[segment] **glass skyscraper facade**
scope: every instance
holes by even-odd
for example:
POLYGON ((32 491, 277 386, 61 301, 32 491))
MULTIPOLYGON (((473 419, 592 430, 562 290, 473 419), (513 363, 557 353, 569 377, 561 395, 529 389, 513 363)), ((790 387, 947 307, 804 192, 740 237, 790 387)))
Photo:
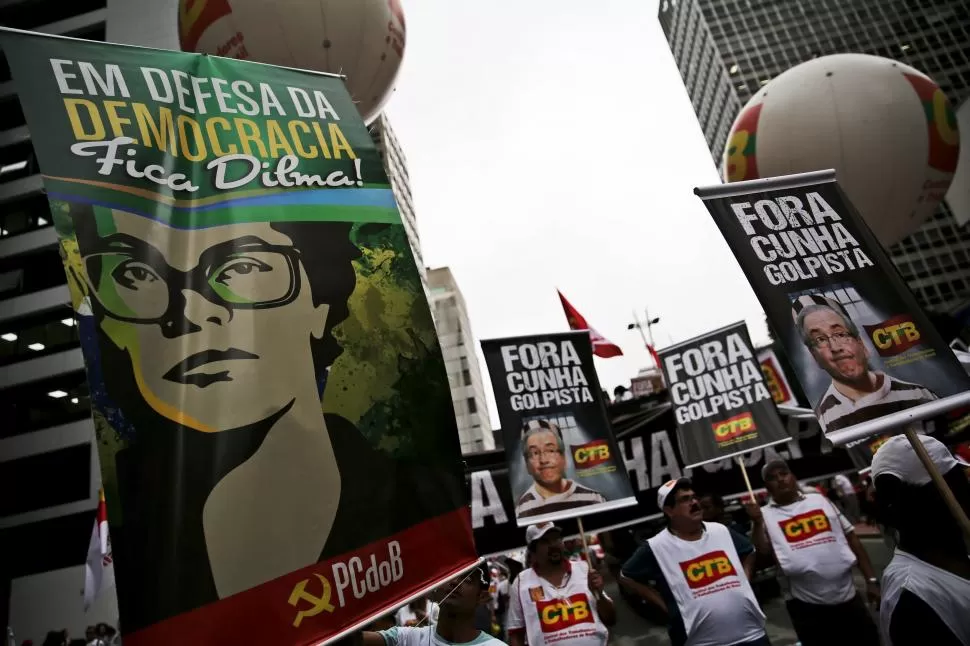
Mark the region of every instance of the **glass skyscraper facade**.
MULTIPOLYGON (((659 18, 716 165, 721 169, 724 144, 731 126, 742 106, 767 82, 791 67, 815 57, 839 53, 864 53, 899 60, 927 74, 937 82, 956 108, 970 99, 970 5, 964 0, 661 0, 659 18)), ((919 231, 890 248, 891 258, 924 307, 937 312, 961 313, 970 301, 970 231, 961 227, 943 204, 919 231)))

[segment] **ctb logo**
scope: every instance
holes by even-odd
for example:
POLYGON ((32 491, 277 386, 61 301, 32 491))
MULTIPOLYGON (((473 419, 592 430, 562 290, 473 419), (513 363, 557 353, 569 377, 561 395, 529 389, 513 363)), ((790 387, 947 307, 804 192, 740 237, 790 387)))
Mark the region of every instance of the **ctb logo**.
POLYGON ((601 440, 593 440, 595 441, 580 445, 571 446, 574 462, 577 468, 585 469, 597 466, 609 461, 610 457, 610 450, 608 442, 601 440))
POLYGON ((692 589, 705 587, 726 577, 737 576, 737 572, 727 555, 722 549, 699 556, 694 559, 680 563, 681 569, 685 576, 688 586, 692 589))
POLYGON ((536 602, 536 607, 540 621, 542 632, 546 633, 559 631, 583 623, 594 623, 587 596, 581 592, 564 599, 536 602))
POLYGON ((715 439, 718 444, 732 443, 752 437, 756 434, 757 428, 751 412, 746 412, 722 421, 716 422, 712 424, 715 439))
POLYGON ((879 355, 883 357, 888 357, 900 354, 919 344, 921 340, 921 333, 909 315, 904 314, 893 317, 875 325, 865 325, 864 327, 879 355))
POLYGON ((809 539, 822 533, 831 531, 831 526, 828 517, 820 508, 779 522, 780 527, 788 543, 798 543, 809 539))

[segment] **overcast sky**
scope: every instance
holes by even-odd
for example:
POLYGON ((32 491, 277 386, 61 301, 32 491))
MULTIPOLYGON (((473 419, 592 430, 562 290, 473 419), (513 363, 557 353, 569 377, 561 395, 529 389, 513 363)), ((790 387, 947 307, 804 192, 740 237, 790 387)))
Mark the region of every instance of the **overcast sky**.
MULTIPOLYGON (((423 252, 427 266, 450 266, 466 300, 475 340, 569 329, 555 291, 557 286, 595 328, 622 348, 625 356, 596 362, 601 383, 610 392, 651 362, 636 330, 626 330, 634 309, 662 317, 653 334, 659 348, 744 318, 755 343, 768 341, 762 311, 734 258, 692 188, 720 181, 657 18, 658 0, 529 0, 500 0, 472 3, 449 0, 411 0, 404 3, 407 23, 407 50, 395 92, 386 110, 407 157, 423 252)), ((492 395, 487 387, 493 423, 497 422, 492 395)))

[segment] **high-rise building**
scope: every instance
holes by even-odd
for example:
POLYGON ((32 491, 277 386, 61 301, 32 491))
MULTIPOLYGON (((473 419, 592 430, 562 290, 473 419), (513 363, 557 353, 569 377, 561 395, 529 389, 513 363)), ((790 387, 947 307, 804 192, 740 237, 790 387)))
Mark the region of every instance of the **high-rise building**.
POLYGON ((405 156, 386 115, 382 113, 370 126, 370 132, 381 156, 412 250, 425 292, 428 293, 428 280, 423 258, 412 199, 409 175, 405 156))
MULTIPOLYGON (((815 57, 839 53, 866 53, 901 61, 931 76, 957 107, 970 99, 970 10, 965 0, 661 0, 659 17, 716 165, 721 169, 724 146, 731 125, 743 105, 768 81, 791 67, 815 57)), ((958 224, 944 203, 918 231, 890 248, 890 255, 900 272, 925 308, 950 313, 964 310, 970 299, 970 232, 958 224)))
POLYGON ((430 268, 427 273, 431 297, 431 305, 448 375, 463 454, 495 449, 495 445, 490 426, 485 390, 476 352, 477 344, 473 336, 464 299, 449 268, 430 268))
MULTIPOLYGON (((7 546, 0 586, 0 627, 12 626, 19 641, 25 639, 42 640, 47 630, 68 626, 73 634, 82 634, 86 624, 118 620, 114 595, 104 594, 85 616, 78 594, 83 585, 83 565, 97 504, 100 479, 84 367, 57 240, 25 121, 6 64, 0 68, 0 489, 0 544, 7 546)), ((24 0, 0 3, 0 25, 95 40, 105 39, 106 0, 57 1, 53 0, 24 0)))

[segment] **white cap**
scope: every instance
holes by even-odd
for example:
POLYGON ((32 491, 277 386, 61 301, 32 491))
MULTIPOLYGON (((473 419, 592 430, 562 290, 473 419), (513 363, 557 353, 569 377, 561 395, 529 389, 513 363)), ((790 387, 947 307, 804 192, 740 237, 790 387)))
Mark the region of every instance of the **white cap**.
MULTIPOLYGON (((871 474, 874 481, 880 475, 887 474, 895 476, 905 483, 920 486, 931 482, 931 477, 905 435, 896 435, 881 445, 874 455, 871 467, 871 474)), ((970 466, 963 461, 954 457, 943 443, 929 436, 917 434, 931 460, 941 474, 945 474, 957 465, 970 466)))
POLYGON ((681 478, 679 479, 669 480, 659 487, 657 493, 657 502, 658 506, 661 510, 664 508, 667 497, 678 484, 683 483, 690 486, 690 480, 686 478, 681 478))
POLYGON ((538 540, 551 531, 561 532, 560 528, 549 522, 527 526, 526 536, 527 546, 538 540))

